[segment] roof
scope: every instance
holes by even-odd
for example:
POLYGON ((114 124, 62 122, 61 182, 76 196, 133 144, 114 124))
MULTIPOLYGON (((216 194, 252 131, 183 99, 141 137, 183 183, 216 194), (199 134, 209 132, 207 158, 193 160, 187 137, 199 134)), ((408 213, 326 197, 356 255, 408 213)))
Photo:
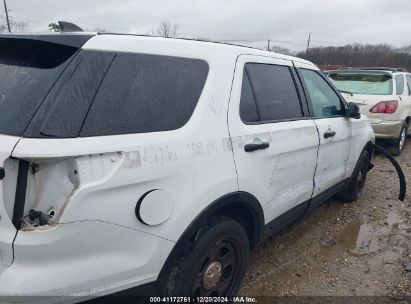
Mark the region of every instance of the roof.
POLYGON ((227 53, 236 56, 243 54, 262 56, 294 61, 303 63, 314 66, 314 64, 304 59, 250 47, 211 41, 204 41, 182 38, 168 38, 152 36, 128 34, 106 33, 84 32, 53 32, 33 33, 23 32, 25 33, 0 34, 0 38, 23 39, 28 39, 61 44, 80 48, 116 51, 153 52, 154 50, 160 54, 162 49, 167 50, 166 54, 170 54, 170 50, 187 50, 187 55, 189 52, 201 55, 210 52, 217 54, 220 52, 227 53))
POLYGON ((237 56, 244 54, 269 57, 299 62, 314 66, 314 64, 301 58, 285 55, 256 48, 219 42, 195 40, 196 39, 178 38, 167 38, 155 36, 111 33, 98 33, 98 35, 89 41, 85 46, 85 48, 95 48, 99 49, 125 51, 128 49, 132 49, 131 45, 134 44, 139 51, 152 50, 157 47, 157 49, 165 48, 172 49, 182 49, 189 50, 200 53, 207 52, 217 52, 230 53, 237 56))

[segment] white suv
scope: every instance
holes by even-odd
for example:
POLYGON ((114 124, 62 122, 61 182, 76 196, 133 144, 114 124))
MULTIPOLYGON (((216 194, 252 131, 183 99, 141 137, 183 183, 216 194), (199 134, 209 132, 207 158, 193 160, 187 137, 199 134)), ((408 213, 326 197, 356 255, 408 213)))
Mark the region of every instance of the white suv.
POLYGON ((359 105, 361 113, 369 117, 377 139, 386 140, 390 145, 390 152, 395 155, 400 155, 405 143, 406 138, 411 126, 411 74, 402 69, 390 68, 346 68, 334 71, 330 71, 328 75, 336 87, 343 92, 343 94, 347 101, 354 102, 359 105))
POLYGON ((5 296, 101 296, 133 288, 137 294, 205 296, 234 295, 239 289, 246 270, 249 251, 262 240, 305 214, 320 203, 337 194, 347 201, 354 201, 362 192, 373 149, 374 135, 368 119, 360 115, 355 104, 348 105, 333 86, 312 63, 301 59, 249 48, 208 42, 112 34, 62 33, 40 35, 0 36, 0 109, 3 114, 0 123, 1 188, 0 213, 0 295, 5 296))

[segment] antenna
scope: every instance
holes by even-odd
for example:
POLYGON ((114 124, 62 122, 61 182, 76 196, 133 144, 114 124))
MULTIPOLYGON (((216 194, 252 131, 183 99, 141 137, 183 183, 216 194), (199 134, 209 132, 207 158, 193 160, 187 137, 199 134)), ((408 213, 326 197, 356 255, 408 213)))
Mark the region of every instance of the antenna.
POLYGON ((76 24, 64 21, 58 21, 59 26, 60 28, 60 32, 83 32, 83 29, 76 25, 76 24))

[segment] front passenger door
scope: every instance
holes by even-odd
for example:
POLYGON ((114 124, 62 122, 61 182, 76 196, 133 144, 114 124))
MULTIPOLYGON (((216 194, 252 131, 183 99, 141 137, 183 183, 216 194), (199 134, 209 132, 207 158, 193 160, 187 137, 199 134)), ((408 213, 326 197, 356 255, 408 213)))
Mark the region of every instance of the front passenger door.
POLYGON ((345 118, 346 109, 346 105, 340 96, 319 71, 305 68, 299 68, 299 74, 302 79, 309 104, 311 117, 316 125, 319 134, 320 142, 318 153, 317 165, 314 180, 315 185, 313 195, 315 197, 329 189, 332 191, 333 186, 342 187, 342 183, 345 179, 347 162, 349 154, 351 133, 349 121, 345 118))

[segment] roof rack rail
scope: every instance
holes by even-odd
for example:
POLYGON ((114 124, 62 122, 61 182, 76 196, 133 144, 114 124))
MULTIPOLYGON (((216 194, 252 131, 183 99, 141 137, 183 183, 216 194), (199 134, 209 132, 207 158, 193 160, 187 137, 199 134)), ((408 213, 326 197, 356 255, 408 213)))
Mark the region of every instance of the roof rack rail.
POLYGON ((397 72, 406 72, 408 71, 404 68, 399 68, 381 67, 341 67, 337 69, 340 70, 379 70, 397 72))
POLYGON ((83 29, 76 25, 76 24, 64 21, 58 21, 59 26, 60 28, 60 32, 83 32, 83 29))

